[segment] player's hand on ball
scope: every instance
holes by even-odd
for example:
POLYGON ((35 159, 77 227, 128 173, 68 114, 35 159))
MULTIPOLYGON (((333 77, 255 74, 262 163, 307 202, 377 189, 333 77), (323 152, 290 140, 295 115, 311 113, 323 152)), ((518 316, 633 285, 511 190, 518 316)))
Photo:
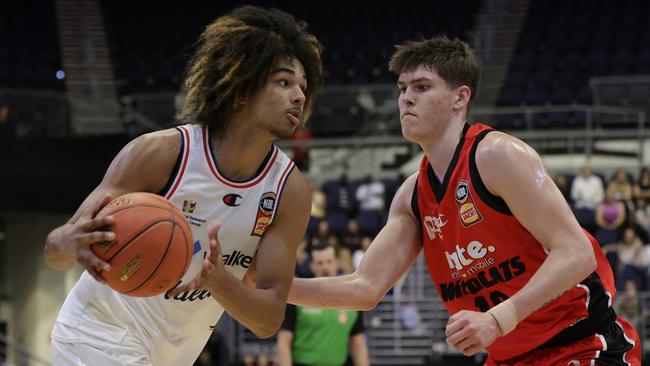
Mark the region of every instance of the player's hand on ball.
POLYGON ((217 222, 211 228, 208 233, 209 241, 209 249, 202 263, 202 268, 198 275, 193 280, 186 284, 178 287, 169 292, 169 296, 172 297, 180 293, 197 289, 202 289, 211 290, 218 287, 219 278, 228 272, 224 267, 220 252, 220 245, 218 239, 218 233, 221 227, 221 223, 217 222))
POLYGON ((501 335, 501 331, 492 314, 472 311, 463 310, 449 317, 446 329, 447 343, 467 356, 473 355, 484 349, 495 341, 501 335))
POLYGON ((114 233, 110 231, 102 231, 101 229, 110 225, 113 219, 112 216, 100 217, 96 217, 98 212, 112 200, 111 195, 105 195, 97 204, 92 211, 90 210, 78 219, 75 223, 67 225, 63 230, 61 240, 67 248, 69 252, 74 255, 78 263, 85 267, 89 274, 98 281, 104 283, 105 281, 100 277, 99 271, 110 271, 110 265, 99 258, 91 251, 90 244, 114 240, 114 233))

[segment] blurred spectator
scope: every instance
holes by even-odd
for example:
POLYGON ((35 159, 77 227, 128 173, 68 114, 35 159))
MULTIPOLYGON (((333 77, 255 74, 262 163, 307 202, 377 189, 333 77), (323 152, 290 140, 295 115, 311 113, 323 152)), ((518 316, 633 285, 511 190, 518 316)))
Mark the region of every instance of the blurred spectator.
POLYGON ((637 294, 631 291, 629 292, 625 292, 619 295, 616 302, 617 304, 616 313, 623 317, 629 322, 637 329, 642 329, 642 311, 639 306, 639 301, 637 294))
POLYGON ((243 362, 244 366, 269 366, 274 365, 274 364, 266 353, 261 353, 257 355, 245 355, 243 358, 243 362))
MULTIPOLYGON (((364 333, 363 315, 356 311, 318 309, 314 308, 306 308, 288 304, 284 321, 277 337, 277 346, 278 362, 279 366, 304 365, 344 365, 350 354, 354 366, 365 366, 369 365, 368 351, 364 333)), ((334 247, 329 246, 314 247, 311 252, 311 268, 316 277, 331 277, 337 275, 337 261, 334 247)))
POLYGON ((365 234, 375 236, 384 224, 385 220, 385 209, 386 205, 385 198, 385 187, 383 183, 375 179, 371 176, 367 176, 363 183, 359 185, 355 193, 356 200, 359 202, 359 211, 357 218, 361 231, 365 234))
POLYGON ((618 241, 620 237, 620 231, 626 221, 627 214, 625 205, 620 201, 615 200, 612 192, 607 191, 606 200, 597 206, 595 217, 597 228, 595 234, 595 238, 597 239, 601 246, 618 241))
POLYGON ((326 207, 327 199, 325 193, 321 190, 315 187, 315 184, 313 187, 312 197, 311 212, 311 216, 319 220, 325 219, 326 214, 326 207))
POLYGON ((339 258, 341 263, 341 267, 344 273, 351 273, 355 268, 353 265, 353 256, 355 252, 361 248, 361 244, 362 236, 360 232, 358 223, 356 219, 350 219, 348 222, 347 229, 342 236, 341 245, 339 249, 339 258))
POLYGON ((367 236, 364 236, 361 241, 361 248, 353 253, 352 261, 354 270, 358 269, 359 266, 365 253, 369 247, 372 242, 372 238, 367 236))
POLYGON ((617 288, 628 292, 646 291, 647 287, 647 273, 650 260, 646 247, 642 242, 632 227, 627 227, 620 242, 604 246, 603 249, 609 260, 615 273, 617 288))
POLYGON ((331 234, 330 226, 328 220, 322 220, 318 222, 316 231, 312 237, 310 242, 306 250, 310 252, 312 247, 323 246, 321 245, 326 245, 328 241, 331 234))
POLYGON ((370 122, 376 110, 376 102, 368 87, 360 87, 356 97, 356 101, 361 110, 361 115, 363 126, 363 131, 368 134, 372 133, 373 127, 370 122))
POLYGON ((402 185, 407 177, 402 173, 398 173, 395 183, 386 188, 386 203, 387 201, 389 207, 397 191, 402 185))
POLYGON ((636 224, 645 232, 646 237, 645 242, 648 242, 647 237, 650 237, 650 207, 645 199, 641 198, 637 198, 635 202, 636 202, 635 209, 635 213, 634 215, 636 224))
POLYGON ((336 208, 347 215, 348 218, 354 217, 356 213, 356 208, 350 196, 350 187, 347 175, 346 174, 342 174, 339 179, 338 184, 337 200, 336 204, 336 208))
POLYGON ((571 187, 570 187, 568 179, 566 175, 562 173, 555 175, 554 181, 556 185, 564 197, 567 202, 571 205, 572 204, 571 191, 571 187))
POLYGON ((368 87, 359 87, 357 95, 356 100, 360 107, 367 113, 374 113, 376 106, 376 102, 368 87))
POLYGON ((307 247, 307 242, 303 239, 299 244, 297 249, 296 262, 296 266, 295 273, 296 277, 309 278, 313 277, 313 273, 311 271, 309 264, 309 256, 306 249, 307 247))
POLYGON ((602 180, 593 174, 590 167, 584 166, 581 170, 581 174, 575 177, 571 186, 571 198, 573 202, 575 215, 580 224, 586 229, 592 233, 595 229, 594 215, 596 207, 603 201, 604 195, 604 189, 602 180))
MULTIPOLYGON (((293 154, 292 159, 296 165, 301 171, 306 173, 309 169, 309 164, 310 160, 309 153, 309 146, 297 146, 292 149, 293 154)), ((297 142, 309 141, 313 140, 313 135, 310 130, 306 127, 302 127, 295 131, 292 137, 292 141, 297 142)))
POLYGON ((621 168, 617 170, 613 177, 607 186, 607 192, 612 194, 612 195, 615 200, 622 201, 627 204, 631 202, 633 190, 633 186, 626 170, 621 168))
POLYGON ((361 249, 361 245, 362 235, 360 232, 358 223, 356 219, 350 219, 348 222, 347 229, 343 236, 342 242, 342 246, 346 248, 353 253, 357 250, 361 249))
POLYGON ((634 186, 634 198, 640 198, 644 199, 647 204, 650 199, 650 171, 647 167, 643 167, 640 171, 636 182, 634 186))
POLYGON ((317 228, 319 222, 325 219, 326 213, 327 198, 324 192, 317 187, 313 182, 310 182, 312 189, 312 196, 311 211, 309 223, 307 229, 307 236, 313 236, 317 228))
POLYGON ((604 197, 604 189, 602 180, 597 176, 593 175, 591 168, 586 166, 581 169, 581 173, 573 181, 571 188, 571 197, 576 208, 584 208, 595 209, 597 205, 603 201, 604 197))

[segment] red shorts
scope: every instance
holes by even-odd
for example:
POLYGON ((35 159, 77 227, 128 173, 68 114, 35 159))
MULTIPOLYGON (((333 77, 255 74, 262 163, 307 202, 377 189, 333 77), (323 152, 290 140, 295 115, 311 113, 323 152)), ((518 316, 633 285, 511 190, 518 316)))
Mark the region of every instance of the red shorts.
POLYGON ((566 345, 533 350, 517 357, 503 361, 496 361, 489 356, 484 366, 534 366, 580 366, 603 365, 641 366, 640 338, 632 325, 619 316, 603 333, 588 337, 574 343, 566 345))

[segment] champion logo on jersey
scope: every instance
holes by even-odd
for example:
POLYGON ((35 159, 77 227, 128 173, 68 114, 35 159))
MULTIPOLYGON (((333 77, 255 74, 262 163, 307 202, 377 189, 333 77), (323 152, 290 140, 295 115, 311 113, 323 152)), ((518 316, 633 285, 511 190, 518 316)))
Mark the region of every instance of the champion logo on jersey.
POLYGON ((469 188, 468 183, 464 180, 460 180, 457 185, 455 196, 461 222, 466 228, 482 221, 482 217, 475 204, 469 188))
POLYGON ((262 236, 271 222, 272 217, 274 209, 275 209, 276 195, 274 192, 265 192, 261 197, 256 218, 254 227, 250 235, 257 236, 262 236))
POLYGON ((236 207, 240 205, 243 198, 241 195, 232 193, 224 196, 223 201, 226 205, 232 207, 236 207))
POLYGON ((194 213, 195 209, 196 209, 197 203, 196 201, 188 200, 184 200, 182 210, 185 213, 194 213))

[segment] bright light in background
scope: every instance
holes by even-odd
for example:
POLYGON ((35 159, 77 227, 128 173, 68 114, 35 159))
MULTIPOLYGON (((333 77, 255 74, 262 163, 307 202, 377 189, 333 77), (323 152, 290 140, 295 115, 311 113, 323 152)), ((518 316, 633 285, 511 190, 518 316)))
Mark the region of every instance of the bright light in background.
POLYGON ((60 80, 64 79, 65 77, 65 72, 62 70, 58 70, 56 73, 56 78, 60 80))

